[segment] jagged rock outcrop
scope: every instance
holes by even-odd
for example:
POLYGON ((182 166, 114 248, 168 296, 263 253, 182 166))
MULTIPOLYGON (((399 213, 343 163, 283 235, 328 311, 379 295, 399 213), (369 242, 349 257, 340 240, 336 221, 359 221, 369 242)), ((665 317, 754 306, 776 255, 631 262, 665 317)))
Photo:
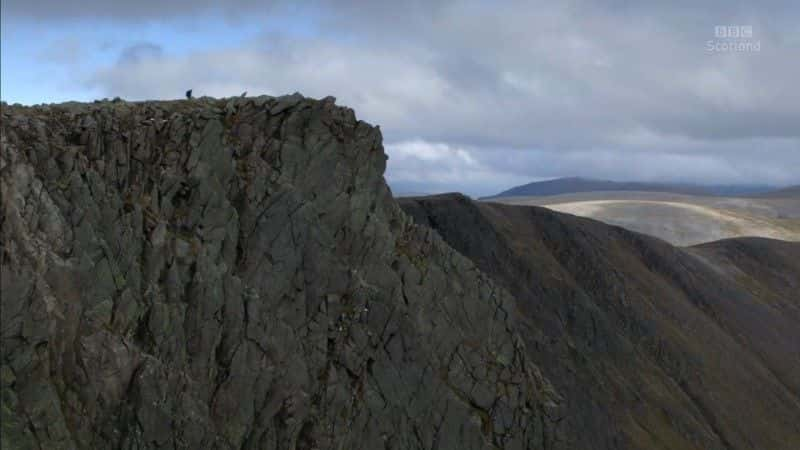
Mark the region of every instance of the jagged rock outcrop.
POLYGON ((262 449, 797 449, 800 443, 800 244, 759 239, 737 239, 684 249, 616 227, 539 208, 474 202, 458 194, 394 201, 382 177, 386 161, 379 131, 330 99, 314 100, 296 96, 129 103, 122 101, 28 107, 2 105, 0 169, 2 245, 0 297, 0 434, 3 449, 163 448, 262 449))
POLYGON ((385 158, 378 129, 356 119, 352 110, 335 106, 333 98, 315 100, 296 96, 130 103, 122 101, 28 107, 2 105, 2 219, 2 312, 1 320, 2 448, 28 449, 109 448, 134 449, 180 448, 255 449, 564 448, 569 442, 560 427, 560 398, 534 364, 517 329, 514 299, 428 228, 414 225, 395 203, 383 179, 385 158))
POLYGON ((563 426, 576 449, 800 449, 800 243, 754 238, 734 239, 680 249, 654 238, 591 220, 534 207, 475 202, 456 194, 399 200, 404 210, 420 224, 434 228, 448 243, 512 293, 516 301, 518 326, 530 355, 563 398, 563 426))

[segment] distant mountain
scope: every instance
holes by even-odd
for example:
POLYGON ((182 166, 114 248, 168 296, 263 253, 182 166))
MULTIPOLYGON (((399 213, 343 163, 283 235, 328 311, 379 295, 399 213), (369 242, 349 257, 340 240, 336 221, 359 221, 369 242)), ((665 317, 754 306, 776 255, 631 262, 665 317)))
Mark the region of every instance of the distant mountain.
POLYGON ((539 182, 535 182, 515 187, 495 195, 482 198, 487 199, 502 197, 525 196, 547 196, 563 194, 600 191, 630 191, 665 192, 688 195, 725 196, 735 196, 752 195, 772 191, 774 187, 763 185, 699 185, 675 183, 621 182, 574 177, 570 177, 539 182))
POLYGON ((771 191, 753 194, 752 196, 756 197, 767 198, 800 198, 800 185, 797 185, 771 191))
POLYGON ((393 197, 397 198, 410 197, 422 197, 427 196, 432 194, 426 192, 408 191, 401 191, 397 192, 393 192, 393 197))

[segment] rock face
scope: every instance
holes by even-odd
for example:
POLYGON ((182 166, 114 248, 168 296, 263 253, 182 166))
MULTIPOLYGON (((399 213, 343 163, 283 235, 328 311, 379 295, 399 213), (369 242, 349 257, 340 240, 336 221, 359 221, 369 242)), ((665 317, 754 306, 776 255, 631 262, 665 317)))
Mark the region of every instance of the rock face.
POLYGON ((744 239, 683 249, 615 227, 538 208, 473 202, 458 195, 394 201, 382 177, 386 161, 379 131, 330 99, 314 100, 296 96, 129 103, 122 101, 31 107, 3 106, 0 164, 2 238, 0 324, 0 434, 3 449, 299 449, 800 449, 800 244, 744 239))
POLYGON ((514 299, 428 228, 415 225, 397 206, 382 178, 386 160, 379 132, 327 98, 319 101, 296 96, 132 103, 120 101, 33 107, 2 106, 2 188, 2 367, 2 448, 27 449, 109 448, 134 449, 181 448, 251 449, 564 448, 568 443, 560 427, 560 399, 533 361, 517 329, 514 299))
POLYGON ((672 247, 663 241, 591 220, 553 212, 544 208, 475 202, 457 194, 414 199, 401 199, 400 204, 418 223, 434 228, 447 242, 513 294, 519 329, 531 357, 562 396, 563 428, 573 447, 589 449, 800 449, 800 243, 751 238, 728 240, 685 249, 672 247))

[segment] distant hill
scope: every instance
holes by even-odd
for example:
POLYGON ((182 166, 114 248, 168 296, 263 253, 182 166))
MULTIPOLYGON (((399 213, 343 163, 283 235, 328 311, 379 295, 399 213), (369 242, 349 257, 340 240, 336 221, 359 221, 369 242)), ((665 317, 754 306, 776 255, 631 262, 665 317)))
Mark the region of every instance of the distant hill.
POLYGON ((764 192, 751 195, 755 197, 766 198, 800 198, 800 185, 796 185, 785 188, 766 192, 764 192))
POLYGON ((600 191, 630 191, 665 192, 688 195, 735 196, 753 195, 773 191, 774 187, 762 185, 700 185, 673 183, 621 182, 574 177, 570 177, 539 182, 535 182, 515 187, 495 195, 482 198, 487 199, 502 197, 527 196, 547 196, 563 194, 600 191))

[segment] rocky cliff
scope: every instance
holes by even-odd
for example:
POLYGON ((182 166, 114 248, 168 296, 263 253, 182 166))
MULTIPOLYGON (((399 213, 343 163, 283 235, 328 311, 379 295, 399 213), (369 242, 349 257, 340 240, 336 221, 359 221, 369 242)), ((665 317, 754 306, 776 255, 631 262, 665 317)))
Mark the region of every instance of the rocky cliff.
POLYGON ((122 101, 28 107, 2 105, 0 176, 2 191, 2 277, 0 311, 0 434, 3 449, 330 449, 797 449, 800 440, 800 244, 754 239, 731 240, 685 249, 601 223, 532 207, 477 203, 458 195, 394 201, 382 177, 386 162, 379 131, 330 99, 316 100, 293 96, 130 103, 122 101))
POLYGON ((121 101, 29 107, 2 105, 2 322, 2 447, 12 449, 122 448, 259 449, 558 448, 565 445, 559 427, 559 398, 532 360, 517 330, 513 298, 427 228, 414 225, 393 200, 382 176, 386 160, 378 129, 356 119, 352 110, 334 105, 334 98, 314 100, 296 96, 131 103, 121 101))

